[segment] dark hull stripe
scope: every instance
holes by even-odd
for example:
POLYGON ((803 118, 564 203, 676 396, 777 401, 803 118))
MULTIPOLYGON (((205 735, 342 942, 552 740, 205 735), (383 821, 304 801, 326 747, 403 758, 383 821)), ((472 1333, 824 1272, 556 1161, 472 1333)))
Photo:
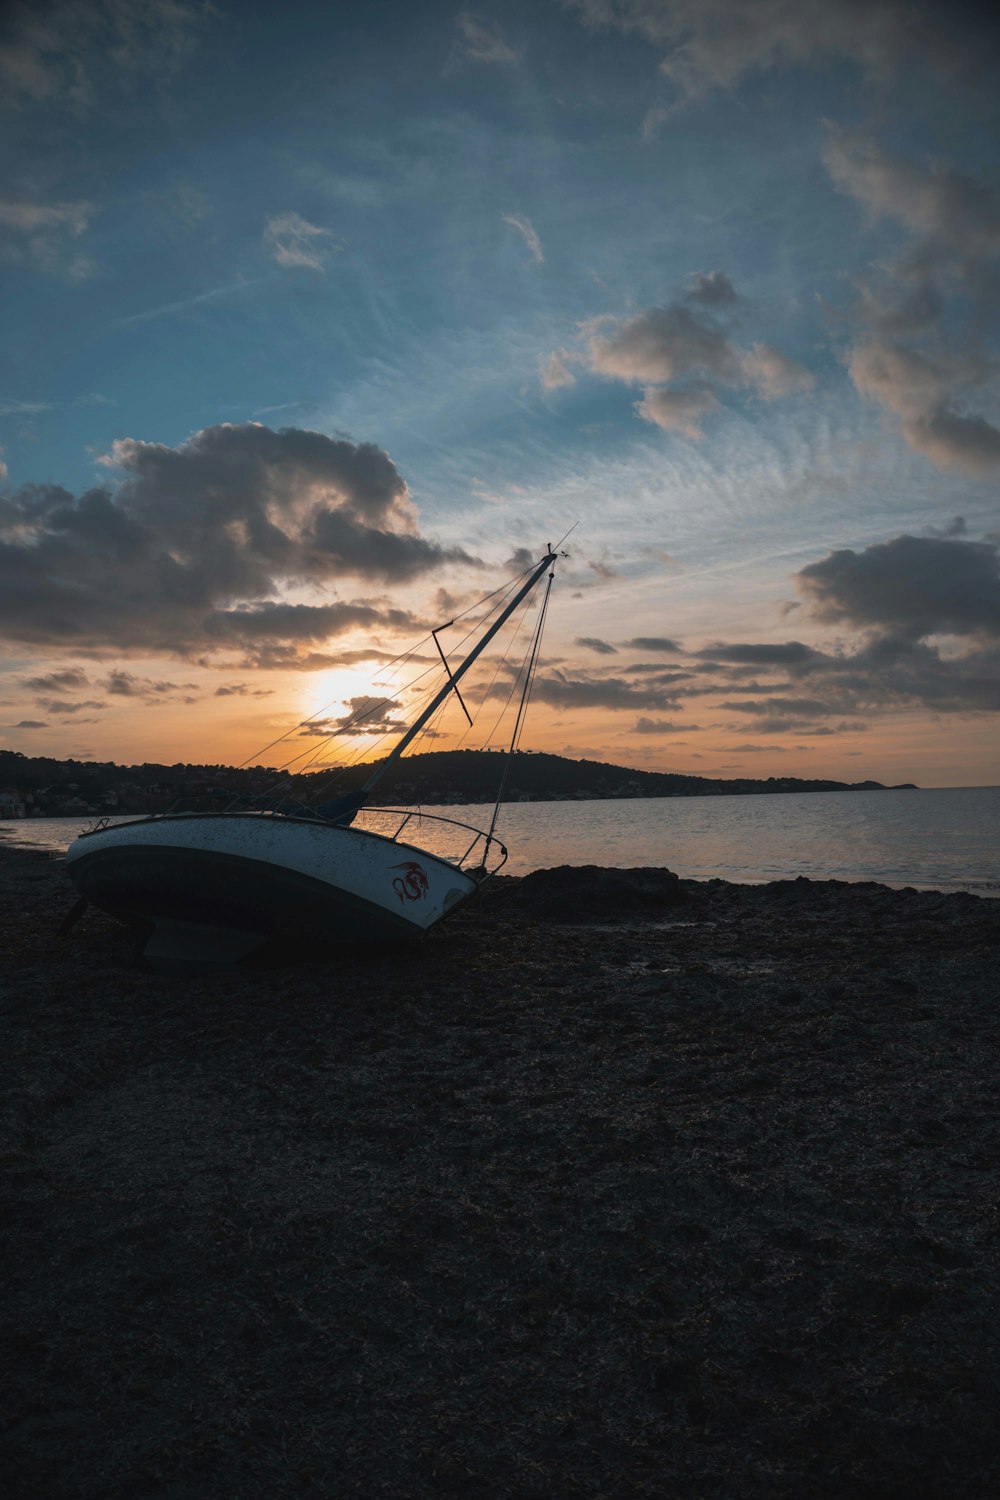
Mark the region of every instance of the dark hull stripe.
POLYGON ((154 924, 186 924, 258 935, 261 939, 288 938, 306 941, 383 941, 418 937, 425 929, 363 898, 286 867, 229 854, 182 848, 132 845, 83 853, 67 868, 78 891, 92 903, 123 921, 154 924))

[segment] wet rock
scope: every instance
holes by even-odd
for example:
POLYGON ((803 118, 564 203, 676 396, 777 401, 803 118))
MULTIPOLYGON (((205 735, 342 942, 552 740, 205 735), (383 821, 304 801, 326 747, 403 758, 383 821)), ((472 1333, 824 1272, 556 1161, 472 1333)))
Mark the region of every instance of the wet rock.
POLYGON ((609 869, 592 866, 561 866, 534 872, 521 878, 508 899, 508 908, 538 921, 582 925, 625 922, 637 919, 648 920, 690 900, 690 893, 677 875, 664 868, 609 869))

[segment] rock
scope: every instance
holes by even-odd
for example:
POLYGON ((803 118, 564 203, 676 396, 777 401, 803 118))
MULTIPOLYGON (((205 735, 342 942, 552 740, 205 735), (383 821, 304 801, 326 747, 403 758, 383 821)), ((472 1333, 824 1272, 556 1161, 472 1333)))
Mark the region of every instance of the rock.
POLYGON ((509 897, 509 908, 538 921, 584 925, 647 919, 687 901, 689 896, 679 877, 669 870, 655 868, 613 869, 589 866, 562 866, 534 872, 523 877, 509 897))

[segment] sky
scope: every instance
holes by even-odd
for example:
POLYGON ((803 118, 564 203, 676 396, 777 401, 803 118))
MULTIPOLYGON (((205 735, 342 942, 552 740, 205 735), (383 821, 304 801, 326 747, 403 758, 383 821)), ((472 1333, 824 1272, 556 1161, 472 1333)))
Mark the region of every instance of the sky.
MULTIPOLYGON (((634 767, 721 777, 796 776, 944 785, 1000 783, 999 27, 986 8, 879 0, 513 0, 479 6, 171 0, 59 0, 4 7, 0 21, 0 281, 0 743, 27 754, 134 761, 240 763, 313 714, 322 756, 381 753, 413 705, 383 665, 442 625, 573 528, 558 564, 524 745, 634 767)), ((515 673, 520 644, 507 637, 508 660, 468 694, 476 728, 451 704, 432 747, 483 744, 515 673)))

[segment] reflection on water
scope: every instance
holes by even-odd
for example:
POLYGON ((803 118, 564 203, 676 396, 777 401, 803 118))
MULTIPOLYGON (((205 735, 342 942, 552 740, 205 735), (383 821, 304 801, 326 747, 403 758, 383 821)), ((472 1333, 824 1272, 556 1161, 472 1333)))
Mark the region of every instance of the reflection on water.
MULTIPOLYGON (((503 810, 497 832, 511 851, 506 873, 518 874, 555 865, 666 866, 683 877, 757 882, 803 875, 814 879, 873 880, 885 883, 1000 896, 1000 787, 910 791, 822 793, 512 804, 503 810)), ((0 839, 63 851, 94 819, 27 819, 0 824, 0 839)), ((432 851, 457 857, 465 846, 463 834, 425 818, 413 842, 432 851)), ((480 828, 488 827, 493 807, 461 806, 426 810, 480 828)), ((402 834, 409 841, 415 821, 402 834)))

